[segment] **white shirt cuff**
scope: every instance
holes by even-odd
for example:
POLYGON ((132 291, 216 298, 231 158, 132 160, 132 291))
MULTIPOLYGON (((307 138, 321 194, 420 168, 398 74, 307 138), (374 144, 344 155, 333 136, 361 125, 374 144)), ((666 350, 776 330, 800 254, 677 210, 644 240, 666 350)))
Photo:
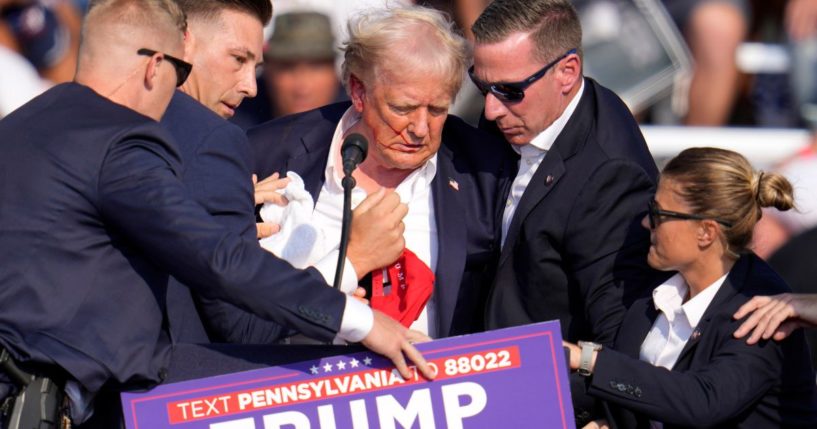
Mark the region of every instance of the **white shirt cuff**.
MULTIPOLYGON (((339 251, 334 249, 312 266, 319 271, 325 280, 330 286, 334 284, 335 271, 337 266, 337 262, 339 251)), ((358 288, 358 281, 357 274, 350 260, 346 257, 344 267, 343 276, 340 287, 341 291, 347 294, 351 294, 358 288)))
POLYGON ((345 308, 342 319, 340 329, 337 336, 341 339, 351 343, 356 343, 361 341, 369 334, 373 327, 374 321, 373 311, 366 305, 357 300, 357 299, 347 295, 345 308))

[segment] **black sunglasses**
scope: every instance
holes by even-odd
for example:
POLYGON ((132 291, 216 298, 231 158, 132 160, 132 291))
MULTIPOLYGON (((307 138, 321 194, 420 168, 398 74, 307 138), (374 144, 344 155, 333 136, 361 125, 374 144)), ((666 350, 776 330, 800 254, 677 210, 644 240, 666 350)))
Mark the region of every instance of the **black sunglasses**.
POLYGON ((727 227, 731 227, 733 223, 716 218, 707 217, 699 215, 662 210, 658 208, 657 203, 653 200, 648 203, 648 217, 650 228, 654 229, 661 223, 660 218, 663 217, 667 217, 686 220, 713 220, 727 227))
POLYGON ((525 93, 525 89, 543 77, 549 69, 568 56, 577 52, 577 49, 571 49, 564 54, 557 58, 529 77, 522 81, 518 82, 510 82, 488 83, 479 80, 474 74, 474 66, 472 65, 468 71, 470 79, 485 96, 489 91, 502 101, 517 102, 523 100, 525 93))
POLYGON ((148 56, 152 56, 160 53, 168 61, 172 64, 176 72, 177 82, 176 86, 179 87, 186 81, 192 69, 192 64, 168 54, 141 47, 137 52, 138 55, 148 56))

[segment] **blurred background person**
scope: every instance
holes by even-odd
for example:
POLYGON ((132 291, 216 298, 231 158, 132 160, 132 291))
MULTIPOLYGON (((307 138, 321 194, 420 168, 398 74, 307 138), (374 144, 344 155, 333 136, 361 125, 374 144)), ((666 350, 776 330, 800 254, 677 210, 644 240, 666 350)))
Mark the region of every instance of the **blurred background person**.
POLYGON ((747 37, 750 7, 745 0, 662 0, 663 4, 684 36, 692 55, 694 62, 688 97, 688 110, 684 122, 689 125, 721 126, 728 123, 739 89, 739 73, 736 61, 736 53, 739 46, 747 37))
POLYGON ((55 83, 60 83, 72 80, 76 69, 80 27, 82 13, 70 0, 0 0, 0 20, 5 28, 6 37, 0 38, 0 43, 24 56, 39 72, 43 78, 55 83))
POLYGON ((641 224, 652 233, 648 262, 655 269, 674 273, 655 288, 650 296, 636 301, 627 312, 612 349, 581 342, 579 346, 566 343, 570 353, 570 367, 588 377, 588 392, 608 402, 617 427, 689 427, 748 428, 815 427, 817 423, 817 389, 803 332, 796 332, 783 342, 765 341, 754 346, 732 336, 740 323, 732 315, 753 296, 784 293, 790 290, 784 281, 761 259, 748 250, 754 225, 761 215, 761 207, 773 206, 785 211, 793 206, 792 184, 778 174, 754 171, 748 161, 736 152, 712 148, 692 148, 682 152, 668 163, 661 175, 657 191, 641 224))
POLYGON ((41 79, 35 68, 23 57, 16 52, 0 45, 0 70, 4 70, 0 75, 0 119, 47 89, 51 85, 46 81, 41 79))
POLYGON ((241 104, 232 121, 245 129, 278 117, 302 112, 347 99, 335 69, 335 40, 328 16, 317 12, 292 12, 276 16, 274 31, 268 42, 264 55, 265 61, 261 75, 258 80, 258 96, 241 104))

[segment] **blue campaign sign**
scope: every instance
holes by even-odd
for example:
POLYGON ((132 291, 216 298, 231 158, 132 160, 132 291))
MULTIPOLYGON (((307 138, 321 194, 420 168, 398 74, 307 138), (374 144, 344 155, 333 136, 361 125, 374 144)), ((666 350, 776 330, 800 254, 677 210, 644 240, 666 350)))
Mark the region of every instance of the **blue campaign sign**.
POLYGON ((358 353, 159 386, 148 392, 122 394, 127 429, 287 429, 450 428, 574 428, 574 420, 558 321, 536 324, 438 340, 417 345, 426 358, 438 371, 435 381, 428 381, 416 372, 410 379, 403 379, 388 361, 372 353, 358 353))

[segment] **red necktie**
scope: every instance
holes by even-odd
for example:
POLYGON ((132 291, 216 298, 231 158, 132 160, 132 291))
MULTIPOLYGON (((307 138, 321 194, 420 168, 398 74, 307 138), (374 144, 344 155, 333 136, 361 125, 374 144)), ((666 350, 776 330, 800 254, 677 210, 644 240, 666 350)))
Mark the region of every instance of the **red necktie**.
POLYGON ((387 267, 388 277, 391 282, 391 291, 387 296, 384 292, 383 269, 372 272, 372 289, 371 304, 372 308, 379 310, 408 327, 417 319, 431 296, 433 290, 435 278, 434 274, 429 267, 412 252, 405 248, 403 253, 394 264, 387 267))

